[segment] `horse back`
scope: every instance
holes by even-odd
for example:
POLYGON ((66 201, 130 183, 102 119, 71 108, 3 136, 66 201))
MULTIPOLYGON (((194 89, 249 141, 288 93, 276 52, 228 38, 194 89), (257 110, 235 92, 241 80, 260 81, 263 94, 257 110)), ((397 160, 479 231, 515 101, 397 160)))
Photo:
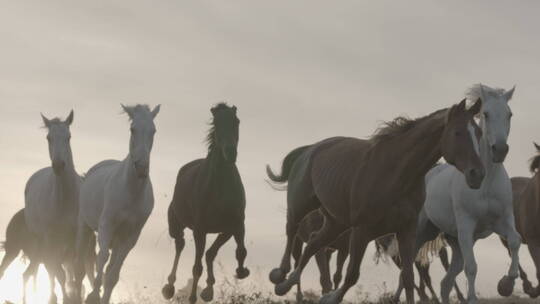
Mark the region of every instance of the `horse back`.
POLYGON ((328 144, 322 144, 316 147, 313 156, 311 172, 311 178, 315 194, 325 208, 334 218, 338 219, 343 223, 348 223, 350 220, 350 214, 349 206, 353 182, 359 162, 371 145, 368 141, 356 138, 342 137, 328 144))

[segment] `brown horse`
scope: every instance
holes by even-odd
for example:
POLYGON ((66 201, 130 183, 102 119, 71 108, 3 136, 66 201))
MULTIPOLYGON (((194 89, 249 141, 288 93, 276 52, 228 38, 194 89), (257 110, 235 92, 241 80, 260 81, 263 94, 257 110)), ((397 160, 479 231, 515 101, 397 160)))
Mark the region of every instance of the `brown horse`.
POLYGON ((195 262, 193 268, 193 285, 189 301, 194 304, 197 299, 196 288, 203 270, 202 259, 205 250, 206 234, 211 233, 220 233, 206 253, 207 273, 207 287, 201 292, 201 298, 206 301, 211 301, 213 297, 213 287, 215 280, 213 269, 213 263, 220 247, 233 236, 237 244, 236 257, 238 264, 236 274, 238 278, 243 279, 249 275, 249 270, 243 265, 247 254, 244 242, 245 228, 244 224, 245 214, 245 194, 240 175, 236 166, 237 148, 239 137, 239 120, 236 115, 237 110, 235 106, 230 107, 224 103, 220 103, 211 109, 213 120, 207 137, 208 147, 207 158, 195 160, 183 166, 178 173, 173 198, 168 210, 168 216, 169 234, 175 239, 176 251, 172 270, 168 278, 168 283, 162 289, 163 296, 167 299, 172 299, 175 290, 174 286, 179 257, 185 245, 184 236, 185 227, 192 229, 196 248, 195 262))
MULTIPOLYGON (((320 282, 322 289, 322 294, 326 294, 334 288, 338 288, 342 278, 342 274, 343 266, 348 254, 349 236, 346 232, 326 248, 321 250, 315 254, 316 261, 320 274, 320 282), (337 251, 336 268, 333 278, 333 287, 330 272, 330 260, 334 251, 337 251)), ((299 261, 302 251, 303 244, 308 242, 311 234, 317 231, 322 227, 324 219, 323 214, 318 210, 316 210, 311 212, 300 222, 298 232, 293 244, 292 255, 295 261, 295 266, 299 261)), ((297 294, 296 296, 297 302, 301 303, 303 299, 303 296, 300 282, 297 286, 297 294)))
POLYGON ((343 286, 322 297, 321 303, 340 303, 345 294, 358 280, 360 264, 368 243, 378 237, 396 232, 403 265, 402 275, 408 302, 414 304, 414 276, 412 266, 415 254, 415 237, 418 214, 424 201, 425 193, 424 175, 443 156, 448 163, 455 165, 464 175, 471 188, 478 188, 483 180, 484 168, 475 149, 470 131, 473 117, 479 111, 481 104, 479 99, 468 111, 464 100, 448 109, 443 109, 417 119, 397 118, 378 130, 374 136, 367 140, 342 137, 329 138, 318 143, 293 150, 284 160, 281 176, 276 176, 269 170, 269 178, 276 182, 288 182, 287 201, 287 244, 280 268, 273 269, 269 277, 276 284, 275 293, 282 296, 298 283, 303 269, 314 254, 334 241, 340 235, 350 229, 350 260, 343 286), (311 237, 295 270, 284 280, 290 268, 290 253, 300 220, 308 213, 320 207, 324 215, 324 226, 311 237))
MULTIPOLYGON (((539 171, 540 167, 540 146, 534 143, 537 152, 536 156, 532 158, 530 165, 530 170, 533 174, 533 178, 523 177, 515 177, 511 178, 513 194, 515 224, 517 230, 521 236, 523 243, 527 245, 536 268, 536 274, 538 282, 540 283, 540 177, 539 171)), ((521 265, 519 266, 520 276, 523 282, 523 291, 534 299, 540 295, 540 284, 536 287, 533 287, 521 265)), ((506 242, 503 239, 503 243, 507 246, 506 242)))

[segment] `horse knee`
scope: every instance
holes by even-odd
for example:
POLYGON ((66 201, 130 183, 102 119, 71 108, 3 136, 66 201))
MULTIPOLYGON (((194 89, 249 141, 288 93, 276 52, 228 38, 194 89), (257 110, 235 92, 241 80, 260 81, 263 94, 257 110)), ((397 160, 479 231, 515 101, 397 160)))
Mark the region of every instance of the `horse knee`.
POLYGON ((467 277, 471 277, 469 276, 475 277, 477 274, 477 264, 474 262, 465 265, 465 273, 467 277))
POLYGON ((239 246, 236 250, 236 256, 237 260, 243 260, 245 259, 247 255, 247 251, 245 247, 243 246, 239 246))
POLYGON ((192 271, 193 276, 198 278, 199 277, 202 275, 203 269, 202 262, 201 264, 198 260, 194 265, 192 271))

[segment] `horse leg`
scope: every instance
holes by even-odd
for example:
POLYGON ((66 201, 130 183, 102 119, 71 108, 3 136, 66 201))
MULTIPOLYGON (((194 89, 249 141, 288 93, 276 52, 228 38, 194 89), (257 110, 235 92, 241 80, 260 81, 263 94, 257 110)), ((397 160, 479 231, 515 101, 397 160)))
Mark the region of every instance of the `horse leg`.
MULTIPOLYGON (((519 266, 519 275, 522 281, 523 287, 523 291, 528 295, 534 294, 534 289, 533 291, 532 283, 530 282, 526 273, 521 266, 520 264, 519 266)), ((508 246, 508 244, 504 238, 501 237, 499 238, 504 247, 506 248, 508 253, 510 257, 512 256, 511 252, 508 246)))
POLYGON ((96 253, 96 238, 94 234, 92 232, 90 239, 90 244, 89 244, 87 253, 85 261, 85 271, 87 278, 90 283, 90 284, 93 288, 95 281, 95 275, 96 253))
POLYGON ((354 227, 351 232, 349 249, 350 253, 350 259, 347 271, 343 285, 339 288, 328 293, 321 298, 320 303, 323 304, 336 304, 341 302, 346 293, 358 280, 360 272, 360 265, 367 247, 371 239, 362 232, 361 228, 357 227, 354 227))
POLYGON ((96 277, 93 288, 92 292, 87 296, 86 301, 87 304, 100 304, 100 290, 102 285, 103 279, 104 269, 105 265, 109 259, 110 255, 109 251, 114 229, 110 226, 106 226, 99 229, 98 234, 98 241, 100 250, 97 257, 96 266, 96 277))
POLYGON ((185 227, 182 226, 178 223, 169 209, 169 233, 171 237, 175 239, 175 255, 172 269, 168 277, 168 283, 162 289, 162 294, 165 299, 169 300, 174 296, 175 290, 174 284, 176 280, 176 276, 180 255, 183 250, 185 245, 184 232, 185 227))
POLYGON ((206 252, 207 276, 207 284, 206 288, 202 291, 200 296, 203 300, 207 302, 212 301, 214 294, 213 286, 215 283, 215 278, 213 268, 213 264, 219 250, 231 237, 233 235, 229 233, 220 233, 217 237, 214 242, 211 246, 206 252))
POLYGON ((473 234, 476 228, 476 221, 468 216, 465 215, 458 218, 458 223, 457 227, 458 231, 458 241, 464 261, 464 268, 467 279, 468 289, 467 301, 469 304, 473 304, 477 303, 477 297, 475 287, 475 283, 477 272, 477 264, 475 259, 473 247, 475 242, 473 234))
MULTIPOLYGON (((37 275, 37 271, 40 263, 34 260, 30 260, 30 263, 26 269, 23 274, 23 304, 26 304, 26 295, 27 285, 30 278, 32 276, 35 278, 37 275)), ((34 289, 36 288, 35 283, 34 281, 34 289)))
POLYGON ((11 246, 7 242, 4 244, 5 248, 5 252, 2 261, 0 265, 0 279, 2 278, 5 272, 5 271, 8 267, 19 254, 20 250, 19 248, 13 248, 16 246, 11 246))
POLYGON ((502 277, 498 284, 498 291, 501 296, 509 297, 512 293, 514 288, 515 279, 519 276, 519 250, 521 243, 521 238, 515 228, 514 219, 513 214, 507 214, 494 228, 494 232, 506 240, 511 258, 511 263, 507 275, 502 277))
POLYGON ((426 293, 425 292, 425 287, 427 287, 428 288, 430 292, 432 297, 431 300, 435 303, 439 303, 438 297, 437 297, 436 293, 433 288, 431 278, 429 272, 430 266, 429 264, 425 265, 423 265, 419 262, 415 262, 415 265, 419 274, 421 285, 421 289, 420 287, 421 293, 419 291, 419 295, 423 302, 424 301, 429 301, 429 300, 426 293), (422 297, 426 297, 423 300, 422 297))
POLYGON ((243 279, 249 276, 250 272, 248 268, 244 266, 244 263, 247 255, 247 251, 245 245, 245 228, 243 222, 238 229, 234 234, 234 238, 237 245, 235 252, 235 254, 238 265, 236 269, 236 277, 239 279, 243 279))
POLYGON ((50 262, 45 262, 45 267, 48 273, 50 286, 50 293, 49 304, 56 304, 57 302, 57 296, 55 292, 55 283, 57 275, 57 267, 50 262))
POLYGON ((337 255, 336 264, 336 270, 333 277, 334 285, 334 289, 337 289, 342 279, 342 273, 344 264, 348 254, 348 249, 340 248, 338 251, 337 255))
POLYGON ((102 298, 100 304, 109 304, 112 292, 117 283, 118 282, 121 268, 128 254, 135 245, 138 239, 140 231, 124 238, 119 237, 115 243, 111 251, 111 258, 107 267, 105 275, 104 289, 102 298))
POLYGON ((295 240, 298 229, 298 223, 294 218, 288 216, 286 227, 286 233, 287 237, 285 250, 283 254, 281 262, 279 267, 272 270, 269 275, 269 279, 273 284, 277 284, 281 283, 285 280, 287 273, 289 273, 291 269, 291 263, 290 258, 294 240, 295 240))
POLYGON ((320 274, 320 282, 322 289, 322 294, 325 294, 332 290, 332 286, 330 270, 329 265, 329 253, 327 252, 327 248, 323 248, 316 253, 315 257, 320 274))
MULTIPOLYGON (((444 269, 447 272, 449 268, 448 253, 445 247, 442 247, 439 252, 439 258, 444 269)), ((454 284, 454 289, 456 292, 457 297, 460 303, 464 303, 465 299, 456 281, 454 284)))
MULTIPOLYGON (((292 252, 292 256, 294 260, 294 267, 296 268, 298 265, 302 252, 303 242, 299 237, 295 237, 293 244, 292 252)), ((300 281, 297 285, 297 290, 296 299, 297 303, 302 303, 303 301, 303 295, 300 281)))
POLYGON ((304 251, 301 256, 298 266, 285 281, 275 286, 275 293, 278 295, 284 295, 295 285, 299 282, 303 270, 309 261, 310 258, 320 250, 333 242, 346 228, 340 225, 326 215, 325 214, 323 226, 319 231, 312 234, 308 243, 304 251))
POLYGON ((539 285, 535 288, 533 289, 529 295, 532 298, 537 298, 540 294, 540 242, 532 241, 531 240, 528 244, 528 249, 532 259, 535 265, 536 270, 536 274, 539 285))
POLYGON ((84 278, 85 274, 85 261, 87 257, 88 248, 93 231, 80 220, 79 220, 76 243, 75 258, 74 269, 75 267, 75 297, 78 299, 82 299, 83 296, 82 291, 82 282, 84 278))
POLYGON ((415 286, 414 279, 414 271, 413 266, 416 255, 415 247, 416 231, 416 224, 417 222, 416 219, 407 227, 399 231, 396 235, 398 242, 399 249, 402 266, 401 277, 402 278, 406 294, 407 302, 410 304, 414 304, 414 290, 415 286))
POLYGON ((206 239, 206 233, 201 231, 195 230, 193 232, 196 252, 195 253, 195 260, 194 265, 192 269, 193 278, 192 287, 191 293, 189 299, 190 303, 193 304, 197 302, 197 290, 198 282, 203 271, 202 258, 204 254, 206 239))
POLYGON ((463 259, 462 254, 457 241, 454 237, 448 236, 447 235, 446 239, 452 250, 452 257, 450 265, 445 269, 447 270, 446 274, 441 282, 441 299, 443 304, 447 304, 450 302, 449 299, 450 292, 452 288, 455 283, 455 279, 459 273, 463 270, 463 259))

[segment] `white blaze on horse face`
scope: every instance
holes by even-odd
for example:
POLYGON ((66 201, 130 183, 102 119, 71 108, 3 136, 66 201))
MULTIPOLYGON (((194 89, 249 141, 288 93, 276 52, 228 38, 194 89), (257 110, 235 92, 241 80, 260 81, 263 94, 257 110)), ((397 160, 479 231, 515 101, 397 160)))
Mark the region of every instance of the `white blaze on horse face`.
POLYGON ((472 141, 475 152, 479 155, 479 138, 477 138, 474 126, 473 125, 470 121, 467 126, 467 128, 471 141, 472 141))
POLYGON ((50 159, 52 168, 56 174, 61 173, 67 164, 71 163, 71 155, 70 140, 71 136, 69 126, 72 121, 72 114, 66 121, 61 121, 57 119, 50 120, 43 116, 43 120, 48 130, 47 139, 50 159))

